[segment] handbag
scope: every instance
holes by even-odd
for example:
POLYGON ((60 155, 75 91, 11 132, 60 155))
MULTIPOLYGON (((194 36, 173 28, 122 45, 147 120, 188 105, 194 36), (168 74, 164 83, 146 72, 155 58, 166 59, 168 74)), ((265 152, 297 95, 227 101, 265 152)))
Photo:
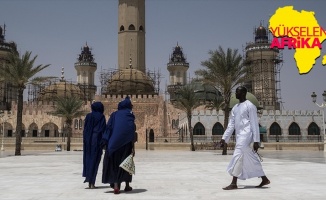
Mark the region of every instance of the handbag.
POLYGON ((132 154, 130 155, 118 166, 124 169, 126 171, 130 173, 130 175, 135 174, 135 165, 132 154))

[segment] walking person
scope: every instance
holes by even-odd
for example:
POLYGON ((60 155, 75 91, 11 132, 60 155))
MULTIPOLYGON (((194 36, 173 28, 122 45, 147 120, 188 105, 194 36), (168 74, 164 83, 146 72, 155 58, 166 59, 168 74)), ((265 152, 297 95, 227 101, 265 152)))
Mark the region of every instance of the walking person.
POLYGON ((86 115, 84 126, 83 135, 83 172, 82 176, 85 177, 84 183, 86 182, 90 183, 88 188, 93 189, 95 188, 95 183, 99 165, 101 158, 102 154, 102 150, 100 145, 102 137, 104 133, 106 125, 106 121, 105 117, 103 113, 105 108, 101 102, 94 102, 91 106, 91 112, 86 115))
POLYGON ((231 184, 229 186, 222 188, 225 190, 230 190, 237 189, 237 180, 239 179, 243 180, 255 177, 261 177, 262 179, 261 183, 255 187, 260 188, 271 183, 266 176, 264 172, 257 152, 259 148, 260 136, 259 129, 259 125, 257 117, 257 110, 256 106, 246 99, 247 90, 244 86, 239 86, 236 90, 235 94, 237 99, 239 99, 239 103, 232 108, 230 117, 227 129, 226 129, 220 142, 221 146, 225 145, 229 140, 235 129, 236 143, 234 153, 232 158, 227 168, 227 172, 233 177, 231 184), (253 149, 249 146, 253 142, 253 149))
POLYGON ((123 190, 127 192, 132 190, 132 188, 129 184, 132 180, 132 175, 120 167, 118 166, 131 154, 135 155, 134 145, 135 139, 135 117, 132 111, 132 104, 129 97, 127 97, 118 104, 118 110, 112 113, 106 127, 106 130, 102 140, 102 146, 106 146, 106 150, 103 163, 102 183, 109 183, 114 190, 114 194, 120 194, 120 187, 122 182, 126 183, 125 189, 123 190))

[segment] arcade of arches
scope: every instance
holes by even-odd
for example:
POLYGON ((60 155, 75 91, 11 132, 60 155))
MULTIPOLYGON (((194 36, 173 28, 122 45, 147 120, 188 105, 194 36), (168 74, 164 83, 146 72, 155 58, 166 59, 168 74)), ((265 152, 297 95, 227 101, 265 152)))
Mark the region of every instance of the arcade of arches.
MULTIPOLYGON (((282 130, 280 125, 276 122, 274 122, 269 128, 269 135, 282 135, 282 130)), ((301 133, 300 128, 298 124, 294 122, 292 122, 288 129, 289 135, 301 135, 301 133)), ((314 122, 312 122, 308 127, 308 135, 320 135, 320 129, 316 123, 314 122)), ((205 132, 205 128, 203 124, 199 122, 197 122, 194 126, 194 130, 193 134, 196 135, 206 135, 205 132)), ((212 130, 212 135, 223 135, 224 131, 224 129, 221 123, 217 122, 216 122, 213 127, 212 130)))

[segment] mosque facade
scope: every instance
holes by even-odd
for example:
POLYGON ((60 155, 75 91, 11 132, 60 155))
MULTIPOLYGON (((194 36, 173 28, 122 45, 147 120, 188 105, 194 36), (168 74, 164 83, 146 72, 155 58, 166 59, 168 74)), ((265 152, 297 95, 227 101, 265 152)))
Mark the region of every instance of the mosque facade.
MULTIPOLYGON (((76 70, 76 83, 65 80, 63 68, 60 79, 52 80, 48 83, 37 87, 28 87, 28 101, 24 102, 22 135, 23 141, 29 138, 44 140, 61 140, 65 135, 65 124, 62 118, 50 115, 49 111, 53 110, 54 96, 77 96, 84 100, 85 104, 82 109, 85 113, 90 112, 90 106, 93 101, 102 101, 105 107, 105 115, 108 120, 111 113, 115 111, 119 102, 126 96, 130 96, 133 104, 133 111, 136 117, 136 124, 139 143, 145 143, 148 135, 151 142, 169 141, 173 138, 177 138, 175 142, 189 141, 189 133, 186 115, 180 110, 176 109, 173 105, 175 91, 184 85, 189 84, 187 74, 190 66, 181 46, 177 43, 169 57, 166 69, 169 73, 169 83, 166 89, 167 93, 163 95, 159 92, 159 74, 152 73, 147 70, 145 64, 145 0, 119 0, 118 35, 118 69, 109 72, 101 73, 100 79, 101 85, 99 93, 95 82, 97 67, 94 57, 88 44, 83 47, 74 66, 76 70)), ((255 31, 255 40, 247 44, 245 50, 245 63, 251 68, 254 78, 246 83, 249 90, 248 97, 259 109, 259 124, 261 128, 262 141, 269 142, 323 140, 322 131, 323 124, 322 111, 288 110, 283 110, 281 104, 279 79, 280 67, 282 59, 278 50, 266 48, 269 44, 266 28, 260 25, 255 31)), ((223 110, 210 110, 201 105, 193 111, 191 120, 195 141, 211 141, 221 136, 225 130, 223 126, 224 118, 223 110)), ((9 89, 10 83, 0 82, 1 130, 4 130, 4 138, 8 141, 14 141, 16 126, 17 106, 14 87, 9 89)), ((208 87, 199 81, 193 81, 198 97, 204 102, 208 101, 219 96, 220 92, 213 87, 208 87)), ((0 62, 6 62, 6 55, 17 48, 14 42, 5 42, 5 25, 0 30, 0 62)), ((83 130, 84 115, 73 120, 73 138, 82 138, 83 130)), ((237 100, 233 96, 233 101, 230 105, 235 104, 237 100)))

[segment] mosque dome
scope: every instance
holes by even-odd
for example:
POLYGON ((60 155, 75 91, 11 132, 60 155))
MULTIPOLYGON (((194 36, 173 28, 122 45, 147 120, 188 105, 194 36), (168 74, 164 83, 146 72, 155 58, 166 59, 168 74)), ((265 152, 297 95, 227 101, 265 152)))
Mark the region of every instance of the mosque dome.
MULTIPOLYGON (((246 98, 246 99, 250 101, 252 103, 258 108, 256 109, 260 109, 258 100, 257 99, 252 93, 248 92, 247 91, 246 98)), ((239 100, 235 98, 237 97, 235 95, 234 92, 231 96, 229 107, 229 108, 233 108, 233 106, 237 104, 238 102, 239 104, 239 100)))
POLYGON ((57 96, 60 97, 70 97, 74 96, 75 97, 79 97, 81 100, 83 97, 83 93, 80 88, 76 85, 72 83, 66 82, 68 81, 61 80, 61 81, 54 83, 44 88, 39 94, 39 95, 38 99, 42 101, 53 101, 57 96))
POLYGON ((204 101, 214 101, 214 99, 222 98, 221 95, 221 94, 214 86, 207 84, 206 84, 201 81, 193 81, 193 82, 189 84, 193 87, 195 95, 199 100, 204 101))
POLYGON ((108 82, 108 89, 107 93, 110 94, 154 94, 154 87, 153 80, 152 80, 144 73, 143 72, 136 69, 123 69, 121 70, 115 72, 115 73, 112 77, 108 82))

